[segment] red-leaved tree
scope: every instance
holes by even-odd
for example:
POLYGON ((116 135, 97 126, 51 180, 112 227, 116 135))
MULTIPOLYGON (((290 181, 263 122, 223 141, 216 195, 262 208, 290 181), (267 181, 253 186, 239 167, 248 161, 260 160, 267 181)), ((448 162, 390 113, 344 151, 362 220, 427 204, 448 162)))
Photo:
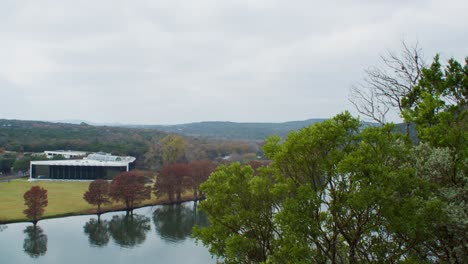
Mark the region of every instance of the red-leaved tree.
POLYGON ((47 190, 39 186, 33 186, 30 190, 25 192, 23 198, 24 196, 24 203, 27 207, 23 212, 27 218, 31 219, 35 227, 38 221, 44 213, 45 209, 44 209, 48 204, 47 190))
POLYGON ((89 185, 88 191, 84 194, 83 199, 87 201, 90 204, 98 206, 97 211, 98 216, 100 213, 100 208, 102 204, 110 203, 109 194, 110 185, 108 181, 102 179, 99 179, 92 181, 89 185))
POLYGON ((185 188, 189 186, 189 179, 191 172, 190 165, 181 163, 166 165, 160 172, 157 177, 153 190, 155 195, 159 197, 167 195, 170 201, 174 201, 174 196, 176 196, 176 201, 181 201, 181 195, 185 188))
POLYGON ((208 179, 209 175, 215 170, 216 166, 212 161, 208 160, 198 160, 190 162, 191 172, 190 185, 193 190, 194 194, 194 199, 197 200, 201 197, 203 196, 203 195, 200 189, 199 191, 199 186, 208 179))
POLYGON ((125 172, 120 174, 113 179, 110 185, 110 197, 117 202, 121 201, 125 204, 127 212, 133 214, 133 209, 140 203, 144 200, 150 199, 151 188, 145 185, 148 181, 146 177, 138 173, 130 171, 131 172, 125 172))

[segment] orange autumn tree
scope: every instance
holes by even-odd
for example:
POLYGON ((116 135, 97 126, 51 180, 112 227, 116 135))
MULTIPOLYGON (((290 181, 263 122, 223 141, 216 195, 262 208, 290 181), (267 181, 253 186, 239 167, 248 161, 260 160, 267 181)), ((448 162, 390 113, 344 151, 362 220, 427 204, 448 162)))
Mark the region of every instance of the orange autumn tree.
POLYGON ((35 226, 44 213, 45 209, 44 209, 48 204, 47 190, 39 186, 33 186, 30 190, 24 193, 24 199, 25 203, 24 203, 27 207, 23 212, 27 218, 32 220, 32 222, 35 226))
POLYGON ((170 202, 174 201, 174 195, 176 202, 180 202, 182 195, 183 191, 189 186, 189 179, 191 172, 191 168, 188 164, 182 163, 177 163, 168 165, 161 169, 156 179, 153 189, 155 196, 160 197, 166 194, 170 202))
POLYGON ((129 213, 133 214, 133 210, 138 204, 147 199, 150 199, 151 188, 145 184, 148 183, 148 179, 144 176, 136 172, 131 171, 129 172, 125 172, 120 174, 113 179, 110 185, 110 197, 114 200, 118 202, 123 202, 126 207, 127 214, 129 213))
POLYGON ((216 168, 216 166, 212 161, 208 160, 195 160, 197 161, 192 161, 189 165, 191 169, 191 174, 190 183, 192 190, 193 188, 194 195, 194 199, 197 200, 203 197, 203 193, 202 192, 199 188, 201 184, 207 180, 209 176, 216 168))
POLYGON ((110 203, 109 193, 110 185, 108 181, 102 179, 99 179, 92 181, 89 186, 88 191, 84 194, 83 198, 90 204, 98 206, 97 210, 97 214, 100 215, 101 211, 100 208, 102 204, 110 203))

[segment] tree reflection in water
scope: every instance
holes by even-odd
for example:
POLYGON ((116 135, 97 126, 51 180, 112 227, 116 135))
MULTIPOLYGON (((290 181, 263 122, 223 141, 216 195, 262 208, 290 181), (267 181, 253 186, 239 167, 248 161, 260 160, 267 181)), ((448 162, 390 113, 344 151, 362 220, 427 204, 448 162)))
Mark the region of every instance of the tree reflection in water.
POLYGON ((150 218, 142 215, 123 215, 119 216, 113 216, 108 225, 110 234, 115 242, 119 245, 123 247, 130 248, 141 244, 145 241, 146 237, 146 233, 151 229, 150 222, 150 218))
POLYGON ((4 230, 9 226, 0 224, 0 232, 4 230))
POLYGON ((39 226, 29 226, 23 231, 26 235, 26 236, 24 240, 23 247, 24 251, 31 257, 36 258, 40 256, 45 254, 47 250, 47 236, 39 226))
POLYGON ((182 204, 177 204, 175 205, 170 205, 159 207, 154 211, 153 218, 157 234, 163 239, 170 242, 176 242, 184 240, 191 235, 192 228, 196 225, 201 226, 208 226, 208 220, 205 214, 197 210, 196 204, 191 208, 182 204))
POLYGON ((105 220, 96 219, 92 218, 85 224, 84 229, 84 233, 88 235, 89 242, 92 246, 101 247, 102 247, 108 244, 110 237, 108 227, 109 223, 105 220))

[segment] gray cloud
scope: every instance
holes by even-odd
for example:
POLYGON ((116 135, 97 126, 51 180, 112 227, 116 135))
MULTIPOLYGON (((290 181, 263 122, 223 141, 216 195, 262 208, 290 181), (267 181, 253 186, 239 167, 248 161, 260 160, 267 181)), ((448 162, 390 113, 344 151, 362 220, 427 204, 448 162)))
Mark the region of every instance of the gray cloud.
POLYGON ((5 0, 0 3, 0 88, 3 105, 0 118, 39 119, 45 120, 80 119, 102 122, 145 123, 177 123, 207 120, 254 121, 281 121, 331 116, 344 110, 353 110, 347 100, 349 86, 361 79, 365 68, 379 63, 378 56, 389 49, 398 51, 401 40, 420 43, 428 59, 438 52, 445 58, 454 57, 461 59, 468 54, 468 19, 465 13, 468 8, 466 1, 328 1, 77 1, 15 1, 5 0))

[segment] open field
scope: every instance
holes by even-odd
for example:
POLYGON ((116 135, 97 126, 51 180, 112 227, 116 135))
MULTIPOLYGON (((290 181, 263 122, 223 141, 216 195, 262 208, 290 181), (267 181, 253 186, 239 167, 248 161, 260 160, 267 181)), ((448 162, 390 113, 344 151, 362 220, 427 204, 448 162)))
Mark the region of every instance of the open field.
MULTIPOLYGON (((96 208, 88 203, 83 199, 83 195, 88 188, 90 182, 81 182, 75 181, 71 182, 63 181, 43 181, 29 182, 25 179, 19 179, 8 182, 0 182, 0 223, 18 222, 27 220, 23 214, 25 208, 24 203, 23 194, 33 186, 38 185, 48 190, 48 205, 45 209, 45 213, 43 218, 47 218, 71 215, 86 214, 93 213, 96 208)), ((101 206, 102 211, 109 211, 122 209, 122 205, 117 203, 101 206)), ((152 199, 144 201, 143 205, 149 205, 168 202, 162 199, 157 199, 152 193, 152 199)), ((187 193, 182 197, 186 199, 192 195, 187 193)))

